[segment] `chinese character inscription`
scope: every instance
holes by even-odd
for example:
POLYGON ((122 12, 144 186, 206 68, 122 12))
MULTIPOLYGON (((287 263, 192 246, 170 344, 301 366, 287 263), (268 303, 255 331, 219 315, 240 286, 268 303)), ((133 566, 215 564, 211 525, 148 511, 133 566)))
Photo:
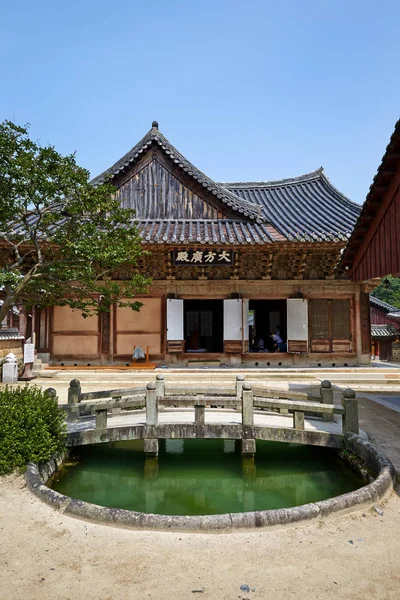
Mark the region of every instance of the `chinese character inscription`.
POLYGON ((173 253, 173 263, 176 265, 204 265, 208 266, 213 265, 233 265, 234 253, 232 250, 224 250, 216 248, 211 249, 202 249, 174 250, 173 253))

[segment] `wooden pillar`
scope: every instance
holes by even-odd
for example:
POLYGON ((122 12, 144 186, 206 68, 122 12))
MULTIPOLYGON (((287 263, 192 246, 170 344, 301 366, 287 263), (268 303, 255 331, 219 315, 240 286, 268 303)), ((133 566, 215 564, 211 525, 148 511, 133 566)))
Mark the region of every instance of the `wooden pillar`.
POLYGON ((354 313, 355 312, 354 316, 355 328, 355 343, 356 347, 355 350, 357 354, 357 362, 362 362, 362 328, 361 321, 360 298, 360 293, 359 291, 355 293, 354 313))
POLYGON ((27 312, 23 305, 18 305, 19 311, 19 333, 23 336, 25 341, 26 336, 27 324, 27 312))
POLYGON ((101 358, 102 362, 109 363, 110 347, 111 318, 111 308, 109 312, 104 312, 100 313, 100 350, 101 358))

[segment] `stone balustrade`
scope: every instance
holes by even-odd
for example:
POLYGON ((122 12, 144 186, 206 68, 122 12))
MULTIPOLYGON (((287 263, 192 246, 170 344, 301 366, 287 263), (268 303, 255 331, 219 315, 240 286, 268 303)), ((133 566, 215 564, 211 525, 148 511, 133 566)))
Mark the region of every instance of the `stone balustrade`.
MULTIPOLYGON (((242 439, 242 454, 255 454, 255 415, 277 412, 283 415, 292 415, 292 429, 297 433, 309 434, 305 426, 305 418, 311 417, 325 421, 334 421, 336 415, 340 415, 342 419, 341 436, 349 432, 359 434, 358 413, 358 405, 355 392, 350 389, 344 391, 341 404, 333 404, 333 391, 331 383, 327 380, 321 383, 320 396, 293 391, 270 390, 264 387, 257 387, 246 381, 243 375, 237 375, 235 389, 227 387, 167 386, 163 374, 157 374, 155 382, 149 382, 145 388, 134 388, 82 393, 79 380, 72 380, 68 393, 68 404, 60 407, 67 412, 67 420, 72 422, 95 415, 95 430, 105 432, 109 426, 107 413, 117 413, 128 414, 133 409, 145 411, 144 436, 144 449, 148 455, 158 455, 158 440, 162 437, 161 432, 167 435, 165 420, 160 425, 159 418, 160 412, 167 412, 171 419, 171 428, 174 422, 174 411, 187 407, 194 408, 193 428, 187 437, 220 437, 242 439), (211 434, 210 425, 206 425, 206 411, 215 409, 241 412, 240 432, 227 426, 221 433, 211 434)), ((296 437, 289 433, 283 441, 296 441, 296 437)), ((320 435, 327 435, 327 431, 322 431, 320 435)), ((307 440, 307 436, 301 436, 298 438, 307 440)), ((290 431, 289 427, 283 426, 286 431, 290 431)), ((281 424, 275 426, 282 428, 281 424)))

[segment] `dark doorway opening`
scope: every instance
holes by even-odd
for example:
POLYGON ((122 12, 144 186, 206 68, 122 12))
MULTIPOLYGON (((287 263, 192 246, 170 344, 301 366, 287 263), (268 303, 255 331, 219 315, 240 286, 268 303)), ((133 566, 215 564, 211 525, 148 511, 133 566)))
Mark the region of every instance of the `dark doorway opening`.
POLYGON ((196 353, 208 352, 215 353, 223 351, 223 300, 184 300, 184 329, 186 344, 186 351, 196 353))
POLYGON ((287 343, 287 304, 286 300, 249 300, 249 342, 250 352, 273 352, 277 349, 274 346, 274 340, 270 337, 270 333, 280 332, 279 334, 283 342, 287 343))

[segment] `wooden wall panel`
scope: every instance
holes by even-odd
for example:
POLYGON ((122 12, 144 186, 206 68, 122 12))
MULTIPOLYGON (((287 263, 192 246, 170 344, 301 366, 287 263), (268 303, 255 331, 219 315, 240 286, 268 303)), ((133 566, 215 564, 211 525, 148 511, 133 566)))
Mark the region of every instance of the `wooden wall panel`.
POLYGON ((161 298, 135 298, 139 301, 144 303, 139 312, 135 311, 128 307, 116 307, 116 326, 117 332, 140 332, 144 333, 155 332, 160 332, 161 326, 161 298))
POLYGON ((367 235, 364 244, 359 253, 363 253, 358 263, 352 273, 352 279, 358 281, 362 281, 378 277, 383 277, 389 274, 400 274, 400 188, 398 186, 386 207, 385 213, 376 218, 377 224, 374 222, 375 229, 373 234, 367 235))
POLYGON ((117 355, 132 355, 134 346, 140 346, 146 354, 146 346, 149 345, 149 354, 152 355, 161 353, 161 337, 160 333, 147 334, 143 333, 131 333, 127 334, 118 334, 117 341, 117 355))
POLYGON ((53 355, 63 357, 67 356, 94 357, 98 357, 99 355, 98 343, 99 337, 95 335, 61 335, 53 334, 53 355))
POLYGON ((218 210, 203 198, 199 196, 177 178, 157 160, 153 159, 121 186, 118 191, 118 195, 124 207, 134 209, 139 219, 218 219, 221 215, 218 210))
POLYGON ((98 316, 93 316, 85 318, 84 319, 79 311, 74 311, 70 308, 66 306, 55 306, 53 312, 53 332, 73 331, 80 332, 99 332, 99 320, 98 316))
POLYGON ((156 355, 162 353, 162 342, 163 338, 162 325, 162 298, 137 298, 137 300, 143 302, 143 305, 139 312, 126 307, 116 307, 115 312, 114 354, 118 356, 131 356, 133 351, 134 346, 141 346, 145 353, 148 344, 150 355, 156 355))

